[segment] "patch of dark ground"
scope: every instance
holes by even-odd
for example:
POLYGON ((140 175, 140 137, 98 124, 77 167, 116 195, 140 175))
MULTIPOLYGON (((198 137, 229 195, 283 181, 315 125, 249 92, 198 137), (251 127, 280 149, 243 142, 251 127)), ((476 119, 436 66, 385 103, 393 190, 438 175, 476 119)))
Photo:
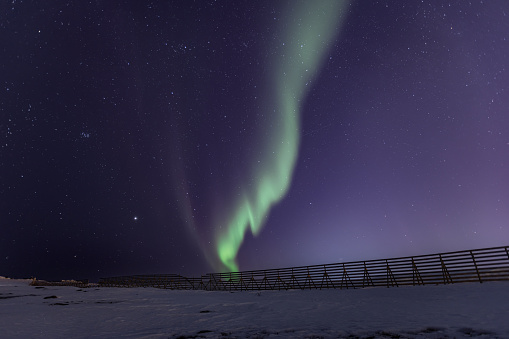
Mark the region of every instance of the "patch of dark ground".
POLYGON ((475 338, 482 339, 501 338, 495 333, 490 331, 470 328, 462 328, 455 331, 453 330, 440 327, 426 327, 421 330, 413 331, 399 331, 382 330, 373 332, 369 331, 362 333, 354 333, 346 331, 335 331, 326 329, 313 331, 303 330, 303 331, 291 329, 281 331, 253 330, 242 331, 238 333, 232 332, 216 332, 209 330, 201 330, 194 334, 180 335, 171 336, 172 339, 216 338, 227 339, 238 339, 242 338, 259 339, 280 337, 289 338, 319 339, 332 338, 359 339, 416 339, 429 338, 442 339, 465 338, 475 338))
POLYGON ((82 301, 69 301, 71 302, 66 301, 68 302, 62 302, 52 303, 48 305, 51 306, 61 306, 76 305, 81 304, 84 302, 82 301))
POLYGON ((22 295, 12 295, 12 293, 6 293, 4 294, 0 293, 0 300, 3 299, 8 299, 21 297, 32 296, 39 296, 34 294, 22 295))
POLYGON ((106 300, 98 300, 100 301, 96 301, 95 304, 113 304, 120 303, 123 301, 115 300, 111 301, 110 299, 110 301, 106 300))

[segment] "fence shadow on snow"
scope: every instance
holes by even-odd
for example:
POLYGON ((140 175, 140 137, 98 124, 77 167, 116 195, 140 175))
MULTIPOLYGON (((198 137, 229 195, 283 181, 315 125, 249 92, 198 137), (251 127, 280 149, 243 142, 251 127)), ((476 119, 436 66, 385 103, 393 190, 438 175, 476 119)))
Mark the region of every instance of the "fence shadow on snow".
POLYGON ((393 287, 409 285, 427 285, 448 284, 466 282, 485 282, 492 281, 509 280, 509 246, 498 247, 407 257, 318 265, 273 269, 236 272, 207 274, 197 278, 189 278, 174 274, 140 275, 100 278, 99 286, 112 287, 152 287, 168 289, 177 289, 223 291, 274 290, 301 289, 323 289, 334 288, 340 289, 374 287, 393 287))

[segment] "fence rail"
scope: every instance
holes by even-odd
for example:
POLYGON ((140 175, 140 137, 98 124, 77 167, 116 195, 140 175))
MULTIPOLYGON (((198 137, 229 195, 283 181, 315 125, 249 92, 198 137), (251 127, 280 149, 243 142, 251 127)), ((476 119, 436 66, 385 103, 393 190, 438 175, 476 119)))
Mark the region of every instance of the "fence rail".
POLYGON ((236 272, 207 274, 197 278, 189 278, 174 274, 146 275, 140 275, 100 278, 99 285, 109 287, 153 287, 169 289, 214 290, 230 291, 267 290, 349 288, 382 287, 394 287, 408 285, 428 285, 447 284, 467 282, 485 282, 492 281, 509 280, 509 246, 498 247, 407 257, 318 265, 273 269, 236 272))

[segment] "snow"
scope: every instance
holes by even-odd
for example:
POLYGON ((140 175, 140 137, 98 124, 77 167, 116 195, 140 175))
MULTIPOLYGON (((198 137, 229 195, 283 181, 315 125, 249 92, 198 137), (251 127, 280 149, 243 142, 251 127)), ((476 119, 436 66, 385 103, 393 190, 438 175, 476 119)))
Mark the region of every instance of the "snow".
POLYGON ((338 290, 300 290, 249 292, 183 291, 148 288, 111 288, 37 287, 29 286, 26 280, 0 279, 0 338, 239 338, 426 338, 509 338, 509 282, 469 283, 450 285, 338 290))

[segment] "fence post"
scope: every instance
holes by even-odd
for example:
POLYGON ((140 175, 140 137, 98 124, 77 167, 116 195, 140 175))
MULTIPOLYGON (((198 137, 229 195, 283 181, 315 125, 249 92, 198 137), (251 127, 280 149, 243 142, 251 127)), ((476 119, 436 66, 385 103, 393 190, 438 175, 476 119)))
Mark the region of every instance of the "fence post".
POLYGON ((397 285, 395 286, 398 287, 398 285, 394 275, 391 270, 387 259, 386 258, 387 272, 387 288, 391 287, 389 285, 391 279, 392 281, 391 286, 397 285))
POLYGON ((371 278, 367 269, 366 263, 365 261, 363 262, 364 266, 364 270, 363 283, 363 287, 365 287, 365 281, 367 284, 366 286, 369 286, 370 281, 371 283, 371 285, 374 286, 373 282, 371 278))
POLYGON ((451 277, 449 272, 448 271, 444 261, 441 254, 439 254, 439 256, 442 268, 442 272, 444 280, 444 284, 451 283, 453 283, 453 281, 451 277))
POLYGON ((297 281, 294 274, 294 268, 292 267, 291 285, 291 288, 295 288, 294 282, 298 284, 297 285, 300 289, 300 286, 297 281))
POLYGON ((329 276, 326 269, 326 265, 324 265, 324 275, 323 275, 321 284, 320 289, 322 289, 324 280, 325 280, 326 284, 326 288, 330 288, 328 286, 329 281, 334 289, 335 289, 334 283, 333 282, 329 276))
POLYGON ((478 278, 480 283, 482 283, 482 281, 475 258, 472 250, 471 249, 470 253, 472 257, 473 262, 477 273, 478 278))
POLYGON ((302 289, 305 289, 306 282, 309 280, 309 287, 310 291, 312 289, 311 285, 312 283, 314 287, 316 290, 316 286, 310 274, 309 270, 309 266, 305 267, 307 268, 307 276, 304 284, 304 288, 302 289))
POLYGON ((277 273, 277 278, 276 280, 278 284, 278 289, 280 292, 281 287, 280 272, 278 268, 277 273))
MULTIPOLYGON (((251 274, 251 278, 250 282, 251 286, 256 285, 256 289, 259 289, 259 287, 254 278, 254 275, 252 271, 251 274)), ((254 289, 252 286, 251 289, 254 289)))
POLYGON ((343 281, 345 281, 346 288, 348 289, 348 282, 349 280, 351 284, 354 289, 355 289, 355 286, 351 280, 346 270, 345 263, 342 264, 343 268, 343 274, 341 282, 340 289, 342 289, 343 281))
POLYGON ((415 287, 415 281, 417 277, 417 282, 420 286, 421 281, 423 286, 424 284, 424 282, 416 265, 413 257, 410 259, 412 260, 413 274, 413 284, 415 287))
MULTIPOLYGON (((264 271, 264 277, 263 282, 264 280, 265 289, 267 289, 267 286, 268 282, 266 273, 268 272, 264 271)), ((270 287, 270 284, 269 285, 270 287)))

